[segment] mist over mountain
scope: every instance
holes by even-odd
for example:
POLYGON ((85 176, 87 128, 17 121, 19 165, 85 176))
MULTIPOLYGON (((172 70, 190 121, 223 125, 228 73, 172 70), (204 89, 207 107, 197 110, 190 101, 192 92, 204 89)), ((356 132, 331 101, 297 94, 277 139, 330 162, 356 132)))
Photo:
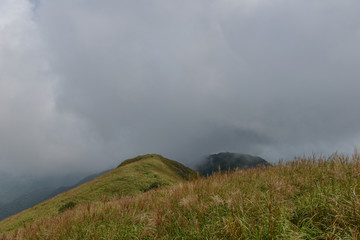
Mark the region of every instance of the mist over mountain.
MULTIPOLYGON (((44 201, 53 197, 61 193, 65 192, 78 186, 82 184, 92 180, 97 177, 104 174, 111 170, 107 170, 94 174, 90 175, 82 179, 75 184, 68 186, 54 187, 46 186, 49 182, 47 184, 43 181, 37 180, 36 183, 32 187, 37 187, 37 189, 33 190, 30 188, 28 188, 26 194, 21 194, 26 190, 19 191, 15 188, 8 192, 13 196, 16 195, 18 196, 14 199, 5 201, 0 206, 0 221, 23 210, 24 210, 44 201), (38 183, 42 183, 43 187, 38 183)), ((68 179, 65 181, 63 180, 65 183, 70 181, 73 179, 68 179)))
MULTIPOLYGON (((70 186, 75 184, 85 177, 91 175, 91 172, 81 172, 77 171, 75 172, 69 169, 69 172, 59 172, 55 174, 44 173, 39 176, 30 173, 26 174, 17 174, 2 172, 0 170, 0 203, 7 203, 21 196, 37 190, 42 188, 46 188, 55 189, 61 186, 70 186)), ((102 169, 104 168, 100 168, 99 173, 102 169)))
POLYGON ((261 165, 264 166, 271 166, 267 161, 260 157, 246 154, 239 153, 221 152, 222 153, 213 154, 206 157, 202 162, 197 165, 196 169, 202 176, 206 176, 219 171, 232 171, 236 169, 246 169, 256 167, 261 165))
POLYGON ((55 189, 49 187, 45 187, 30 192, 19 197, 7 203, 0 206, 0 221, 8 217, 28 208, 41 202, 49 198, 50 193, 55 189))
POLYGON ((25 194, 40 188, 45 188, 58 186, 64 184, 70 183, 77 180, 75 176, 69 176, 65 177, 65 175, 62 179, 54 179, 53 177, 39 178, 29 176, 17 175, 9 174, 1 172, 0 175, 0 202, 5 203, 13 200, 21 195, 25 194))

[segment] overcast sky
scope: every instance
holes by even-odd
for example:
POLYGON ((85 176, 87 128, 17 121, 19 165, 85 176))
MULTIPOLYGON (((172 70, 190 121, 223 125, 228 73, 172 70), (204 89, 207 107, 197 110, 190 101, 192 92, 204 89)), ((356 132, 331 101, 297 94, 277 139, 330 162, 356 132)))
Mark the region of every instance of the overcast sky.
POLYGON ((157 153, 192 166, 195 160, 207 154, 223 151, 232 151, 258 155, 268 160, 289 159, 296 155, 319 153, 329 154, 336 151, 351 153, 355 146, 360 146, 360 2, 356 0, 170 0, 0 0, 0 169, 4 172, 33 172, 39 174, 80 170, 91 171, 117 165, 124 159, 147 153, 157 153))

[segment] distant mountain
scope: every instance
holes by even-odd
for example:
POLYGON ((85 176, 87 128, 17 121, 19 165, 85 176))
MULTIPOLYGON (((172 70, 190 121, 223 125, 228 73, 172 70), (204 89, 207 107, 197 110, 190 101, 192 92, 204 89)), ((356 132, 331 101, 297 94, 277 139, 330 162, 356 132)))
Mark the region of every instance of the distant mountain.
POLYGON ((192 179, 196 177, 196 172, 175 161, 168 159, 156 154, 147 154, 149 155, 140 156, 123 162, 116 168, 90 181, 58 195, 44 202, 13 216, 7 218, 0 222, 0 232, 6 232, 20 228, 25 224, 31 224, 34 220, 51 215, 56 215, 71 208, 90 203, 101 203, 107 199, 112 199, 116 197, 134 195, 152 190, 161 186, 170 185, 192 179))
POLYGON ((90 175, 84 178, 74 185, 70 186, 62 186, 57 188, 49 187, 43 187, 22 195, 13 200, 9 202, 4 204, 0 204, 0 221, 10 216, 20 212, 31 207, 35 205, 51 198, 59 194, 69 190, 89 181, 90 181, 99 176, 111 170, 107 170, 102 172, 90 175))
POLYGON ((6 217, 10 216, 30 207, 47 199, 48 195, 55 189, 52 188, 42 188, 23 195, 8 203, 4 204, 0 207, 0 220, 5 219, 6 217))
POLYGON ((222 153, 212 154, 207 157, 197 166, 196 170, 203 176, 210 175, 215 172, 219 172, 219 166, 222 171, 251 168, 261 165, 267 166, 271 165, 267 161, 260 157, 246 154, 238 153, 224 152, 220 152, 222 153))
POLYGON ((7 173, 0 171, 0 206, 14 199, 20 195, 25 194, 29 189, 33 190, 34 189, 32 183, 28 179, 24 179, 24 177, 17 177, 7 173))
POLYGON ((40 189, 50 188, 55 189, 61 186, 69 186, 73 185, 78 182, 82 178, 90 174, 87 172, 77 172, 53 174, 37 177, 30 174, 22 174, 10 173, 4 172, 0 170, 0 203, 3 204, 9 203, 20 197, 28 194, 33 191, 37 191, 40 189))

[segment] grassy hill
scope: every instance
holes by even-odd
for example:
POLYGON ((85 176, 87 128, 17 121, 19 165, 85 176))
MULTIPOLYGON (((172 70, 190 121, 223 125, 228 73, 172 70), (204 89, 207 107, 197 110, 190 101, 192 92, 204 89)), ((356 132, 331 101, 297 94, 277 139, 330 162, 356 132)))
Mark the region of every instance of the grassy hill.
POLYGON ((268 167, 261 167, 220 174, 215 174, 207 178, 201 178, 132 196, 124 196, 117 199, 105 199, 101 202, 94 202, 90 204, 82 204, 59 215, 41 218, 19 231, 0 237, 1 240, 24 239, 160 239, 359 239, 360 233, 360 157, 357 153, 350 157, 335 154, 326 159, 322 157, 298 158, 291 162, 268 167))
POLYGON ((95 204, 99 201, 106 201, 118 197, 138 194, 160 186, 166 186, 196 177, 196 173, 192 170, 176 162, 155 154, 149 154, 125 161, 117 168, 87 183, 81 185, 71 190, 61 194, 49 200, 39 204, 14 216, 8 218, 0 222, 0 233, 11 231, 32 223, 32 220, 53 215, 57 215, 67 209, 80 205, 91 203, 95 204))

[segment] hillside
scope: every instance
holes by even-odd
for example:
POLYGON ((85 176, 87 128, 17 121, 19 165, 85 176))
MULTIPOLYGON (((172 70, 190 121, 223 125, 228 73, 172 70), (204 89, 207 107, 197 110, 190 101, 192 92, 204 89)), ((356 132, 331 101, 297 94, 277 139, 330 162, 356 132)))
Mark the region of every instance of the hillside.
POLYGON ((262 158, 246 154, 236 153, 224 152, 213 154, 208 156, 197 166, 196 170, 203 176, 207 176, 219 171, 219 169, 222 171, 228 171, 228 170, 232 171, 236 169, 246 169, 256 167, 260 165, 267 166, 271 166, 268 162, 262 158))
POLYGON ((134 196, 128 196, 96 203, 81 205, 58 216, 40 219, 19 232, 0 237, 1 240, 20 239, 156 239, 357 239, 360 235, 360 157, 357 153, 351 157, 335 155, 326 158, 299 158, 285 164, 281 163, 271 167, 261 167, 229 173, 215 174, 207 178, 202 178, 134 196))
POLYGON ((77 205, 93 203, 107 199, 111 199, 125 195, 132 195, 144 192, 157 187, 181 182, 195 177, 196 173, 192 170, 176 162, 155 154, 140 156, 126 161, 117 168, 93 180, 66 192, 58 195, 51 199, 35 206, 16 215, 10 217, 0 222, 0 232, 7 232, 29 224, 35 219, 52 215, 56 215, 67 208, 71 208, 77 205))

